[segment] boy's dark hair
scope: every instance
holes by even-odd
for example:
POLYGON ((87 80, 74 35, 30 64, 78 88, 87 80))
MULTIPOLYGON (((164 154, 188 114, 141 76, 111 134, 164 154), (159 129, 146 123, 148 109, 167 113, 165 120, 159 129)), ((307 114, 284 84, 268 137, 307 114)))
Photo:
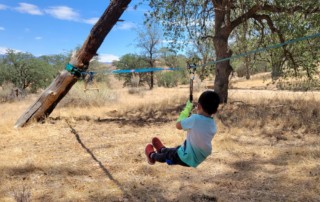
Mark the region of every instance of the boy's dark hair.
POLYGON ((202 107, 204 111, 210 115, 215 114, 217 111, 218 107, 220 103, 220 99, 219 95, 215 92, 210 90, 203 92, 200 96, 198 100, 198 102, 202 107))

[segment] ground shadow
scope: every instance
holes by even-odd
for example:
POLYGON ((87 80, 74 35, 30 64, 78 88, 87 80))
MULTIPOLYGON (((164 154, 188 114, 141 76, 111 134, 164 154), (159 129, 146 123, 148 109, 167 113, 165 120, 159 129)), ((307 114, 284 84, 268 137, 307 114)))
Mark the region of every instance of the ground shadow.
POLYGON ((93 153, 82 141, 78 132, 68 123, 69 127, 70 127, 71 131, 75 136, 78 142, 81 146, 81 147, 85 149, 87 153, 91 156, 93 160, 97 162, 99 166, 110 180, 116 184, 118 188, 122 191, 125 196, 128 196, 128 194, 118 180, 116 180, 108 170, 108 169, 105 168, 101 161, 97 159, 97 158, 93 153))
POLYGON ((161 108, 147 108, 149 109, 144 108, 131 110, 121 113, 120 113, 116 111, 110 111, 110 112, 106 114, 111 117, 105 118, 99 118, 95 121, 100 123, 107 122, 115 122, 121 126, 126 125, 137 126, 142 127, 150 125, 159 125, 174 121, 178 116, 179 113, 181 112, 185 105, 183 104, 181 105, 176 105, 172 106, 170 105, 166 105, 161 108))
MULTIPOLYGON (((97 123, 115 123, 119 125, 119 126, 123 126, 127 125, 136 127, 143 127, 151 125, 159 125, 174 121, 178 116, 182 109, 183 109, 184 105, 180 105, 176 106, 167 106, 160 109, 137 109, 120 113, 115 110, 108 112, 107 115, 109 117, 94 117, 86 115, 79 116, 75 117, 72 117, 73 120, 78 121, 93 121, 97 123)), ((65 117, 57 116, 59 117, 49 117, 47 120, 48 123, 54 124, 58 121, 64 120, 68 122, 69 118, 65 117)))

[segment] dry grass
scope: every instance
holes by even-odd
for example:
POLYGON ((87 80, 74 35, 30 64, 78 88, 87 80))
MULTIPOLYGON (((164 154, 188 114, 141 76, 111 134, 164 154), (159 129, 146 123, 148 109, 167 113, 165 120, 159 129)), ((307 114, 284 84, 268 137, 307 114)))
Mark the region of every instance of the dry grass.
MULTIPOLYGON (((113 101, 107 101, 105 105, 97 106, 66 107, 58 106, 44 124, 33 123, 24 128, 13 129, 14 123, 26 108, 37 98, 31 97, 21 102, 1 104, 0 119, 0 201, 15 201, 16 196, 24 195, 33 201, 319 201, 320 183, 320 147, 319 126, 320 116, 319 105, 320 95, 316 92, 298 95, 294 93, 274 91, 230 90, 230 104, 222 106, 216 118, 218 123, 218 132, 213 141, 214 153, 196 169, 158 164, 151 166, 147 164, 144 154, 144 147, 154 135, 160 137, 167 146, 174 146, 183 142, 186 133, 175 129, 175 120, 188 94, 188 88, 183 86, 175 89, 157 88, 137 94, 129 94, 127 89, 115 88, 109 92, 117 98, 113 101)), ((200 89, 195 96, 199 96, 200 89)))

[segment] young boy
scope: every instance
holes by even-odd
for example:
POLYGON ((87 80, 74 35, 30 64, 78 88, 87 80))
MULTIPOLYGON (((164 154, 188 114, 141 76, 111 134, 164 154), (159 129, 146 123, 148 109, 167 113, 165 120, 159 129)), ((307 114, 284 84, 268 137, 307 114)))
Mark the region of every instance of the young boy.
POLYGON ((147 144, 145 152, 149 164, 153 165, 156 161, 162 163, 166 162, 170 165, 180 165, 190 167, 197 167, 202 162, 211 154, 212 148, 211 142, 217 130, 216 124, 212 116, 212 115, 216 113, 220 102, 218 94, 209 90, 202 93, 198 99, 197 110, 197 114, 193 114, 189 117, 188 117, 192 109, 192 104, 189 100, 181 113, 176 123, 176 128, 180 130, 182 129, 187 131, 187 137, 183 144, 175 148, 168 148, 163 145, 159 138, 155 137, 152 140, 152 144, 147 144), (155 147, 156 153, 154 150, 155 147))

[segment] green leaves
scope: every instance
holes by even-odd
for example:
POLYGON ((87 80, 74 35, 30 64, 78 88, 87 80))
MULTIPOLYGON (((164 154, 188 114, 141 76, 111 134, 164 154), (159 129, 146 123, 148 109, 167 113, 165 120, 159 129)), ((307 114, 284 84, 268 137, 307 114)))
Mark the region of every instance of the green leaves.
POLYGON ((1 63, 0 68, 0 72, 2 76, 0 78, 0 85, 5 82, 11 82, 17 87, 23 90, 29 89, 32 92, 36 92, 40 88, 45 88, 52 80, 58 71, 59 70, 55 68, 57 64, 52 62, 52 60, 50 64, 49 61, 51 61, 44 58, 37 58, 30 53, 16 52, 12 50, 8 50, 1 63))
MULTIPOLYGON (((266 0, 260 1, 253 0, 225 1, 190 0, 173 1, 151 0, 150 3, 151 10, 149 17, 154 19, 162 24, 165 36, 167 40, 174 41, 170 45, 176 49, 186 49, 191 41, 198 52, 202 52, 195 44, 209 44, 209 40, 213 41, 213 37, 220 34, 225 31, 225 37, 229 37, 229 45, 235 48, 234 53, 241 53, 284 41, 310 35, 319 32, 320 23, 319 2, 312 0, 290 0, 286 1, 280 0, 270 1, 266 0), (237 33, 245 37, 239 38, 234 44, 230 44, 231 39, 237 33), (243 24, 248 24, 245 33, 240 33, 242 29, 243 24), (227 35, 229 31, 232 35, 227 35), (182 41, 182 43, 177 43, 177 41, 182 41)), ((316 43, 309 41, 300 42, 280 48, 274 49, 256 56, 259 60, 268 61, 268 65, 273 67, 277 75, 287 72, 282 70, 292 69, 296 72, 301 69, 310 73, 314 72, 314 64, 318 61, 315 55, 319 55, 319 39, 313 39, 316 43)), ((220 49, 219 45, 215 47, 208 45, 203 52, 209 52, 213 53, 215 48, 220 49)), ((201 53, 202 57, 201 59, 205 60, 205 54, 201 53)), ((254 59, 250 65, 254 65, 254 59)), ((201 45, 203 50, 204 45, 201 45)))
MULTIPOLYGON (((116 69, 135 69, 144 68, 148 67, 148 63, 146 61, 144 57, 134 54, 127 54, 123 56, 122 56, 119 61, 116 61, 112 64, 118 68, 116 69)), ((136 87, 144 84, 147 83, 147 74, 145 73, 135 73, 131 74, 119 74, 115 76, 119 79, 124 80, 123 86, 134 86, 136 87)))

